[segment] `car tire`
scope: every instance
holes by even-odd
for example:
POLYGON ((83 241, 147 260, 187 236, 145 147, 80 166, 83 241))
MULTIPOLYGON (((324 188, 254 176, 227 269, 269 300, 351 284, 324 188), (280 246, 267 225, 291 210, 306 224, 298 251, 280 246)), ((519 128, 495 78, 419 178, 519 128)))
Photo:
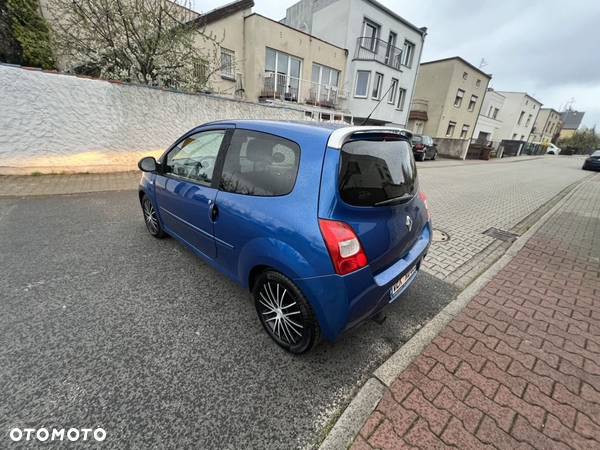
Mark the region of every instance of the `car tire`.
POLYGON ((293 354, 301 354, 309 351, 319 343, 321 335, 319 323, 308 301, 301 291, 290 279, 278 272, 271 270, 267 270, 259 275, 253 286, 252 292, 258 317, 266 332, 280 347, 293 354))
POLYGON ((148 196, 144 194, 141 198, 141 202, 142 210, 144 217, 145 224, 148 231, 152 236, 159 239, 163 238, 167 236, 161 225, 156 209, 152 202, 148 196))
POLYGON ((432 161, 436 160, 437 156, 437 151, 435 152, 434 153, 431 159, 432 161))
POLYGON ((425 160, 425 153, 421 154, 419 154, 417 158, 416 159, 416 160, 421 162, 425 160))

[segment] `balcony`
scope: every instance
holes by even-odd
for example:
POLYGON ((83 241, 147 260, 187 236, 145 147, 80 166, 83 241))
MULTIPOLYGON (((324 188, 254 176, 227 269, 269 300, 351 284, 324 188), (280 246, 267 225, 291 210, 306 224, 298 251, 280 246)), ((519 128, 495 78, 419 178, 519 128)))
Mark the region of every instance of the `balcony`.
POLYGON ((402 49, 396 47, 383 40, 370 37, 359 37, 357 40, 357 44, 354 59, 357 60, 374 60, 397 70, 401 70, 402 60, 402 49))
POLYGON ((326 108, 339 109, 343 100, 347 99, 347 93, 335 86, 316 83, 285 74, 270 72, 263 73, 263 82, 260 96, 260 100, 276 100, 289 102, 302 103, 326 108))

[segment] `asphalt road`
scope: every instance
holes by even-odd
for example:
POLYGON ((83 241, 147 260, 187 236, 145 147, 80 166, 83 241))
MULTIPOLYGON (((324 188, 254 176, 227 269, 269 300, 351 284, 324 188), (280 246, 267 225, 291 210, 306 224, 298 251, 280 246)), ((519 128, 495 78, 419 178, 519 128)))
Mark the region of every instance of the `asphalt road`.
POLYGON ((108 433, 102 447, 233 448, 284 448, 311 447, 319 441, 324 426, 335 417, 370 373, 457 294, 454 288, 423 272, 405 297, 388 308, 388 319, 382 326, 369 321, 334 344, 322 344, 313 353, 295 358, 276 347, 262 330, 248 293, 210 268, 173 239, 157 240, 147 235, 134 191, 0 200, 0 448, 9 445, 8 431, 13 427, 103 427, 108 433))

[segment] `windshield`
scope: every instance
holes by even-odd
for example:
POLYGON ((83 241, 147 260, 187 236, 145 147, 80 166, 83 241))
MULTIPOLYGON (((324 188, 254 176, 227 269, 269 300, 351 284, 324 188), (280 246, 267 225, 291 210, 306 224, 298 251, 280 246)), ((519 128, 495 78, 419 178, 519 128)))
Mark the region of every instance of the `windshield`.
POLYGON ((381 206, 409 200, 416 193, 416 168, 410 145, 406 140, 362 140, 352 141, 344 144, 341 150, 341 162, 339 191, 343 200, 350 205, 359 206, 381 206))

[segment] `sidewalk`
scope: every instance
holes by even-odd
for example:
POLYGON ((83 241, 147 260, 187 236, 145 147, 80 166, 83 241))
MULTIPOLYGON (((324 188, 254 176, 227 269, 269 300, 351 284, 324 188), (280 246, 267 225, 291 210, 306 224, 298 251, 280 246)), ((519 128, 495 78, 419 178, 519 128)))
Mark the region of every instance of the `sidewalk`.
POLYGON ((600 175, 582 184, 533 236, 517 254, 442 331, 391 385, 354 440, 353 449, 445 448, 454 446, 462 449, 483 448, 600 449, 600 175))
POLYGON ((125 190, 136 190, 141 174, 138 170, 130 172, 123 172, 96 174, 47 175, 29 176, 12 175, 0 176, 0 197, 12 196, 53 195, 125 190))

